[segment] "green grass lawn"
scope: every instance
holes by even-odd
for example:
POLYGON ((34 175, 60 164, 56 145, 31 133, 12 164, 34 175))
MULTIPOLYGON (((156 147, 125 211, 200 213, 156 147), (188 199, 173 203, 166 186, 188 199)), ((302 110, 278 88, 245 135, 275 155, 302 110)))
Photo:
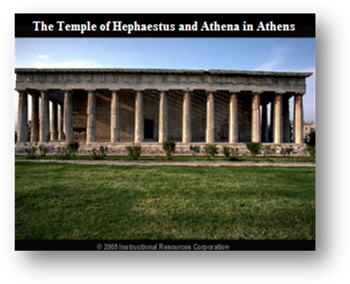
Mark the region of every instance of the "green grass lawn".
POLYGON ((111 240, 124 239, 270 239, 315 239, 315 168, 241 167, 194 167, 170 166, 158 167, 87 165, 21 162, 15 164, 15 240, 27 239, 66 240, 99 239, 111 240))
MULTIPOLYGON (((205 156, 199 156, 195 157, 191 156, 174 156, 172 160, 167 160, 165 156, 141 156, 137 161, 148 161, 152 162, 156 161, 161 162, 167 161, 172 162, 188 162, 209 161, 205 156)), ((295 156, 289 157, 276 156, 274 157, 270 157, 269 162, 287 162, 291 163, 296 162, 315 162, 315 159, 308 157, 295 156)), ((248 156, 239 156, 237 161, 234 161, 234 163, 245 162, 249 161, 254 162, 266 162, 267 160, 261 156, 256 157, 248 156)), ((103 159, 113 161, 135 161, 126 156, 108 156, 103 159)), ((223 156, 217 156, 211 158, 210 162, 230 162, 230 160, 223 156)), ((43 159, 48 160, 52 159, 55 160, 59 160, 63 159, 59 156, 53 155, 43 157, 38 155, 37 154, 36 159, 43 159)), ((78 155, 69 159, 74 160, 92 160, 91 156, 82 156, 78 155)), ((18 160, 22 160, 29 159, 24 155, 22 156, 16 156, 15 159, 18 160)))

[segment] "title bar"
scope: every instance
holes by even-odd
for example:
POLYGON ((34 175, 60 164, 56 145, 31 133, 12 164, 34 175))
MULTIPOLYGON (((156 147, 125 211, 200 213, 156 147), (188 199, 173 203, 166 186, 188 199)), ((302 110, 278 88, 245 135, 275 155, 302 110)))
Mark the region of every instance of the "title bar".
POLYGON ((15 37, 73 37, 77 38, 88 37, 201 37, 315 37, 315 14, 15 14, 15 37))

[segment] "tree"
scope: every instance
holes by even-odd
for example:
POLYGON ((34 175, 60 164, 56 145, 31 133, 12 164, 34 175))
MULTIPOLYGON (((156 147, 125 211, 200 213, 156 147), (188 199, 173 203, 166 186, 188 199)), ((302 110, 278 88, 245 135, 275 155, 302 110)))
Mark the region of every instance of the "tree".
POLYGON ((307 151, 308 151, 311 158, 311 159, 315 159, 316 155, 316 134, 315 129, 312 128, 310 133, 309 134, 305 136, 304 141, 307 145, 307 151))
POLYGON ((306 135, 304 139, 304 143, 305 143, 309 146, 314 147, 316 143, 316 132, 314 128, 312 128, 309 134, 306 135))
POLYGON ((176 143, 172 141, 166 141, 168 142, 163 142, 163 149, 166 153, 167 159, 170 160, 171 160, 173 155, 175 152, 176 143))

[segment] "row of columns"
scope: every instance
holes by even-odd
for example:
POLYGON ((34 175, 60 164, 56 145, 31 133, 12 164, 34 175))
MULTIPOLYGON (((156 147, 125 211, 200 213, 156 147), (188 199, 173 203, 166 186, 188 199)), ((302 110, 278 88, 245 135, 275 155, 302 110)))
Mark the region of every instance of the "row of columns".
MULTIPOLYGON (((64 97, 63 112, 61 106, 58 114, 58 104, 53 102, 51 112, 51 135, 49 138, 49 100, 47 91, 40 91, 41 100, 40 109, 40 128, 38 114, 39 99, 37 95, 32 95, 32 108, 31 117, 32 125, 30 141, 34 141, 45 142, 51 140, 60 140, 65 138, 67 143, 73 141, 72 95, 71 91, 64 91, 64 97)), ((271 104, 270 118, 271 124, 272 139, 274 143, 279 144, 285 141, 289 141, 289 131, 282 131, 289 127, 289 107, 288 97, 285 97, 281 94, 276 94, 274 100, 271 104)), ((260 129, 260 93, 253 93, 252 97, 251 142, 268 142, 267 103, 262 103, 262 121, 260 129)), ((96 92, 93 90, 88 90, 87 107, 87 134, 86 139, 87 143, 96 142, 96 92)), ((18 120, 18 142, 27 142, 27 110, 28 96, 26 91, 19 91, 19 97, 18 120)), ((120 119, 119 116, 119 96, 118 91, 114 90, 111 93, 111 107, 110 138, 112 143, 119 142, 120 137, 119 130, 120 119)), ((143 98, 143 91, 136 91, 135 102, 135 124, 134 143, 141 143, 144 139, 143 98)), ((229 111, 229 143, 238 143, 238 94, 234 93, 230 96, 229 111)), ((302 94, 296 94, 294 101, 294 143, 303 143, 303 115, 302 94)), ((183 104, 183 122, 182 143, 191 143, 191 95, 189 91, 184 91, 183 104)), ((207 111, 206 124, 206 143, 215 143, 215 135, 214 92, 208 92, 206 106, 207 111)), ((167 123, 167 91, 160 91, 159 116, 159 142, 162 143, 168 140, 167 123)))

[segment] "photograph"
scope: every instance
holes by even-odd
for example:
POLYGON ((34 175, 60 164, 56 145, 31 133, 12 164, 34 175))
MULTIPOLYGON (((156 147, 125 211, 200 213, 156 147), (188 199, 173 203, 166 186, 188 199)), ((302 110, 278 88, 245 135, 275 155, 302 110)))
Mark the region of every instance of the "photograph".
POLYGON ((295 250, 315 250, 316 232, 316 61, 315 14, 307 14, 313 26, 313 36, 294 37, 289 35, 306 27, 292 22, 262 21, 249 25, 249 15, 246 22, 226 21, 236 17, 210 17, 204 22, 189 14, 183 24, 165 20, 133 21, 127 24, 109 15, 103 23, 94 24, 94 20, 70 22, 61 15, 62 21, 39 21, 37 16, 29 27, 35 32, 23 37, 23 25, 16 25, 14 44, 15 80, 14 100, 15 234, 16 250, 65 250, 166 251, 295 250), (240 36, 250 29, 255 29, 254 36, 240 36), (221 36, 212 36, 217 31, 221 36))
POLYGON ((346 218, 350 214, 346 150, 349 97, 347 93, 349 41, 344 3, 319 1, 170 1, 26 1, 7 2, 2 9, 2 98, 1 109, 3 158, 1 198, 3 283, 42 283, 100 282, 141 283, 218 283, 269 284, 349 282, 349 223, 346 218))

